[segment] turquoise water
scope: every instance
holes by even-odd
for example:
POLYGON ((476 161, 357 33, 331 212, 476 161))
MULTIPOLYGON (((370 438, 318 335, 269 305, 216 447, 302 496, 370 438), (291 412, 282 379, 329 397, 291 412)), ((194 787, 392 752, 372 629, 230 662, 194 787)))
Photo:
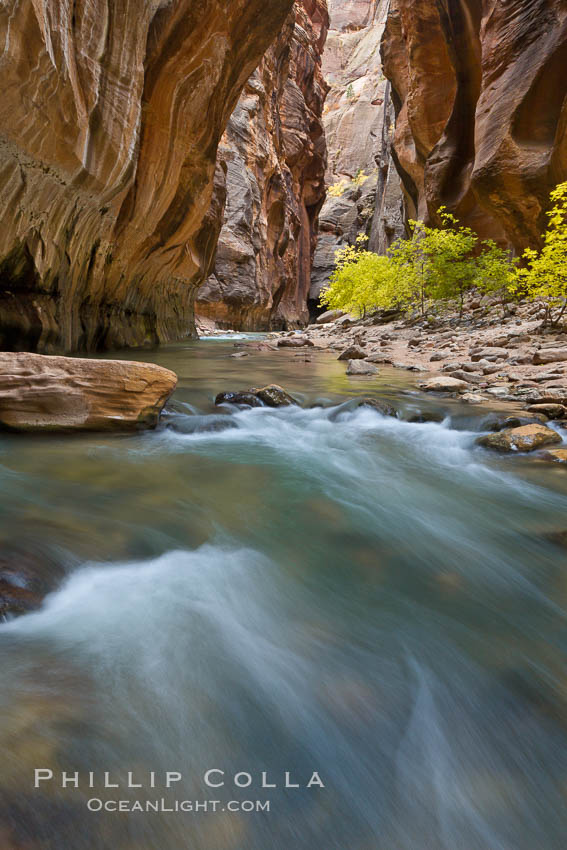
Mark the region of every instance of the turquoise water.
POLYGON ((42 609, 0 627, 0 739, 5 761, 0 777, 0 836, 10 848, 181 850, 284 850, 558 850, 565 845, 567 768, 565 648, 566 554, 550 537, 567 527, 567 495, 563 469, 524 459, 492 456, 473 445, 487 411, 419 397, 406 373, 384 372, 376 378, 348 378, 332 355, 259 352, 235 361, 233 342, 216 340, 133 354, 175 369, 181 382, 157 432, 125 437, 1 437, 2 545, 23 545, 66 571, 42 609), (277 381, 303 401, 305 409, 229 411, 213 407, 217 392, 277 381), (90 812, 87 801, 151 801, 163 798, 171 808, 175 800, 218 801, 216 812, 90 812), (413 424, 354 407, 352 400, 368 393, 392 399, 406 417, 417 409, 436 408, 448 414, 443 423, 413 424), (225 786, 208 788, 203 777, 211 769, 224 771, 225 786), (60 771, 79 772, 79 788, 61 788, 60 771), (33 789, 34 768, 53 770, 54 778, 33 789), (270 811, 242 811, 242 801, 270 803, 270 811), (252 776, 250 787, 238 788, 230 778, 239 773, 252 776), (163 789, 165 771, 182 773, 183 779, 163 789), (102 787, 104 770, 122 785, 118 790, 102 787), (128 770, 143 789, 127 789, 128 770), (323 784, 305 787, 315 771, 323 784))

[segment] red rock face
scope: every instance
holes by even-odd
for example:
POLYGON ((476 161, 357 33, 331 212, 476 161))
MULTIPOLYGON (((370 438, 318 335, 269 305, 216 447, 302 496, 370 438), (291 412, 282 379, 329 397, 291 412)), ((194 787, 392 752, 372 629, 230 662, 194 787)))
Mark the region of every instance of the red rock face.
POLYGON ((328 14, 325 0, 298 0, 278 38, 248 82, 228 126, 219 151, 219 160, 227 169, 225 218, 219 241, 215 271, 197 295, 196 312, 225 326, 243 329, 296 328, 307 321, 307 297, 316 238, 318 215, 325 193, 326 144, 321 119, 327 88, 321 72, 321 57, 328 29, 328 14))
POLYGON ((440 4, 432 0, 392 0, 382 47, 384 70, 393 85, 397 109, 395 152, 411 215, 435 222, 437 209, 444 204, 483 236, 494 238, 519 250, 538 245, 551 188, 567 178, 567 5, 561 0, 465 0, 440 4))
POLYGON ((0 347, 48 351, 90 349, 163 341, 191 331, 195 290, 210 272, 220 223, 218 206, 210 209, 218 143, 245 83, 288 16, 293 0, 153 0, 75 0, 74 4, 54 0, 5 0, 0 6, 0 28, 2 88, 0 110, 0 347))

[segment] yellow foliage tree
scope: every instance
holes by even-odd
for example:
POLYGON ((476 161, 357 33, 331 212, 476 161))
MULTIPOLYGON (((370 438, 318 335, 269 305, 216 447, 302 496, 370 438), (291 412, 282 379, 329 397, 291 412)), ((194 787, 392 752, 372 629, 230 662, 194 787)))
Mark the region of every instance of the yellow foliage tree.
POLYGON ((556 326, 561 320, 567 307, 567 181, 558 185, 552 192, 550 196, 552 207, 547 214, 549 221, 544 237, 544 243, 540 252, 528 248, 524 253, 525 267, 517 270, 515 277, 509 287, 512 293, 534 300, 540 300, 545 310, 544 325, 549 324, 556 326))

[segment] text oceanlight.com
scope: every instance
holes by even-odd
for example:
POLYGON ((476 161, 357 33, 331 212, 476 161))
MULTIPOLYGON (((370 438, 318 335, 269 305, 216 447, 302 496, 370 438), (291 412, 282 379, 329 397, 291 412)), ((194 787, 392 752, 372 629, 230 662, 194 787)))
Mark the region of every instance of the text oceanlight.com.
MULTIPOLYGON (((117 789, 124 791, 136 791, 145 797, 145 792, 149 790, 179 791, 183 786, 183 774, 179 771, 156 772, 151 771, 144 773, 129 771, 112 772, 108 771, 69 771, 55 772, 47 768, 36 768, 34 772, 34 789, 47 785, 65 790, 96 791, 87 801, 87 809, 92 812, 198 813, 203 812, 270 812, 270 799, 227 800, 207 799, 194 800, 188 799, 170 799, 170 795, 161 796, 150 794, 147 799, 136 799, 134 794, 128 799, 108 798, 106 794, 95 796, 97 790, 117 789)), ((219 768, 210 768, 202 776, 202 784, 208 789, 260 790, 277 789, 323 789, 325 786, 318 772, 314 771, 308 775, 300 778, 287 771, 277 775, 264 771, 255 774, 245 771, 229 773, 219 768)))
POLYGON ((110 812, 131 813, 135 812, 152 813, 178 813, 239 812, 249 813, 256 812, 270 812, 270 800, 247 800, 239 801, 233 800, 226 802, 215 800, 166 800, 162 798, 154 800, 103 800, 99 798, 92 798, 87 801, 87 809, 92 812, 110 812))

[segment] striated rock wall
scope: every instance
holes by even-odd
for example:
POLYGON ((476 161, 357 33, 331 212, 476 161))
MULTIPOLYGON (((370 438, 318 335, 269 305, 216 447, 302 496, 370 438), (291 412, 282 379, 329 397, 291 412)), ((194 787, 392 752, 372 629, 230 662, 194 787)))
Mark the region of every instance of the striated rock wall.
POLYGON ((330 87, 324 114, 324 124, 329 152, 327 183, 332 187, 320 214, 320 233, 313 268, 310 302, 312 312, 316 312, 318 297, 335 266, 335 253, 338 248, 354 242, 358 233, 365 232, 369 237, 369 248, 383 254, 391 242, 403 233, 402 193, 398 177, 390 156, 390 136, 394 117, 389 86, 381 70, 380 45, 388 8, 388 0, 329 0, 331 25, 323 58, 323 71, 330 87))
POLYGON ((435 222, 437 209, 444 204, 483 237, 494 238, 520 252, 527 246, 537 246, 546 220, 544 214, 551 188, 567 177, 567 7, 564 0, 443 0, 392 0, 382 46, 384 70, 392 84, 397 114, 394 150, 411 215, 435 222))
MULTIPOLYGON (((2 94, 0 101, 0 347, 47 351, 93 349, 167 340, 188 332, 193 326, 193 299, 197 287, 209 274, 220 224, 220 197, 210 207, 218 143, 244 85, 288 16, 293 0, 74 0, 5 0, 0 5, 0 27, 2 94)), ((305 210, 313 200, 305 189, 305 210)))
POLYGON ((319 212, 325 192, 326 147, 321 118, 327 89, 321 73, 321 56, 328 29, 328 16, 325 0, 297 0, 278 38, 248 82, 229 123, 219 151, 219 159, 227 169, 226 208, 214 272, 198 293, 197 312, 224 325, 241 329, 289 328, 305 323, 308 316, 306 306, 319 212))

